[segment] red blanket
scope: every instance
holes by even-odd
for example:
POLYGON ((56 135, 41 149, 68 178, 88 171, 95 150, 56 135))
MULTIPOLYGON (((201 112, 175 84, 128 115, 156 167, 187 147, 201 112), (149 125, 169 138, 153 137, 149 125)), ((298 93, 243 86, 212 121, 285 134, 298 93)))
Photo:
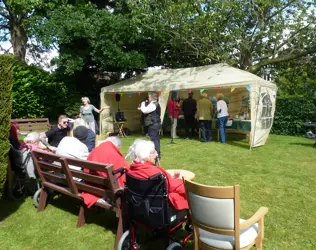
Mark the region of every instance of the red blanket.
MULTIPOLYGON (((89 155, 87 159, 88 161, 92 161, 102 163, 109 164, 113 164, 114 170, 124 167, 125 168, 129 168, 129 165, 124 158, 117 147, 110 142, 104 142, 94 149, 92 151, 89 155)), ((84 169, 84 172, 88 173, 95 174, 102 176, 107 177, 106 173, 98 171, 94 172, 88 169, 84 169)), ((120 187, 123 187, 125 182, 125 175, 124 175, 118 179, 118 183, 120 187)), ((117 178, 119 175, 118 173, 117 178)))

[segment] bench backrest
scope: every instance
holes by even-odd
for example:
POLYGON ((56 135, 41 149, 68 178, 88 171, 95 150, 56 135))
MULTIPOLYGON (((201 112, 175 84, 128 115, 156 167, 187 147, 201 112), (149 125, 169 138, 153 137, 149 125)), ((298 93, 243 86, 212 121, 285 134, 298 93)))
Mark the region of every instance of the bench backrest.
POLYGON ((102 198, 105 200, 109 200, 114 201, 116 198, 116 194, 120 189, 116 178, 112 173, 113 169, 113 165, 109 165, 86 161, 66 157, 36 150, 32 150, 31 154, 37 171, 42 181, 43 186, 76 198, 80 197, 80 192, 86 192, 102 198), (68 166, 74 166, 106 173, 107 177, 98 176, 86 173, 80 170, 74 170, 68 166), (83 181, 74 180, 73 177, 81 179, 83 181))
POLYGON ((33 119, 15 119, 11 120, 11 123, 15 123, 19 124, 20 131, 46 131, 50 128, 49 119, 47 118, 35 118, 33 119))

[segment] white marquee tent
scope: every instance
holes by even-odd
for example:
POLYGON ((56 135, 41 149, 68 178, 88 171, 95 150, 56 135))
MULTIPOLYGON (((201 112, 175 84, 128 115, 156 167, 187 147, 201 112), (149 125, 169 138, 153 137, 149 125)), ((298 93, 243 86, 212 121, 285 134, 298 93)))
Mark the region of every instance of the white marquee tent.
MULTIPOLYGON (((215 96, 218 91, 230 98, 229 111, 230 117, 236 117, 246 98, 250 111, 248 117, 250 123, 251 119, 250 148, 264 145, 268 137, 272 125, 275 109, 276 93, 277 89, 276 85, 248 72, 223 64, 215 64, 215 65, 178 69, 152 69, 143 74, 130 79, 124 80, 110 86, 101 88, 101 106, 107 105, 111 106, 112 114, 117 110, 117 103, 115 99, 115 94, 121 93, 120 110, 125 113, 127 121, 125 126, 133 130, 141 129, 140 120, 141 114, 137 109, 138 105, 145 99, 150 91, 158 91, 160 94, 159 102, 162 110, 162 118, 164 115, 170 91, 178 91, 179 95, 186 98, 188 91, 193 91, 195 99, 199 98, 200 89, 204 89, 211 96, 215 96)), ((103 133, 114 128, 106 125, 111 119, 109 112, 105 112, 101 115, 100 124, 101 133, 103 133)))

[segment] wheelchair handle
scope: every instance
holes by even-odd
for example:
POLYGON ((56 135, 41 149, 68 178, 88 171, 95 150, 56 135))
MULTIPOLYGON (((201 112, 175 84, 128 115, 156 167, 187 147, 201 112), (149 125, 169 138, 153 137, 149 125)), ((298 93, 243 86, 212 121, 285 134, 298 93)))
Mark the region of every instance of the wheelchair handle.
POLYGON ((120 168, 111 172, 113 173, 111 174, 115 175, 119 173, 122 175, 125 173, 125 168, 120 168))

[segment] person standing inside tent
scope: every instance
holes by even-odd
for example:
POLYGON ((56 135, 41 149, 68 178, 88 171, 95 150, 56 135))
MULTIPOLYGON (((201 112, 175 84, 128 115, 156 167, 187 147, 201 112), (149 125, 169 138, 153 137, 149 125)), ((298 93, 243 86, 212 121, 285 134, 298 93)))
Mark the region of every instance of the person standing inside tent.
POLYGON ((211 102, 207 97, 207 93, 204 91, 201 92, 201 96, 202 98, 198 101, 197 110, 197 118, 199 121, 201 133, 201 142, 211 142, 212 140, 212 130, 211 132, 212 127, 213 107, 212 103, 211 102), (206 136, 206 132, 207 134, 207 139, 206 136))
POLYGON ((91 130, 95 133, 96 129, 96 125, 95 120, 93 115, 93 111, 99 113, 103 111, 105 109, 110 107, 108 106, 106 106, 100 109, 100 110, 95 107, 94 105, 90 104, 90 101, 88 97, 82 97, 81 100, 83 105, 80 108, 80 116, 89 126, 91 130))
POLYGON ((179 138, 176 133, 177 129, 177 121, 179 116, 179 112, 181 109, 181 103, 176 101, 180 98, 178 98, 178 95, 176 91, 173 91, 172 94, 171 98, 168 102, 167 106, 168 110, 168 114, 170 118, 171 122, 171 138, 176 139, 178 139, 179 138))
POLYGON ((140 107, 138 108, 144 115, 144 125, 148 127, 148 135, 155 146, 155 150, 156 150, 158 154, 158 158, 162 157, 161 156, 160 151, 160 137, 159 133, 161 126, 161 108, 158 102, 158 94, 155 92, 150 92, 148 100, 149 100, 149 104, 147 106, 145 101, 141 103, 140 107))
POLYGON ((197 103, 195 99, 193 99, 193 93, 191 90, 188 95, 188 98, 184 100, 182 106, 182 110, 184 114, 185 126, 186 135, 186 139, 189 139, 189 128, 191 128, 191 133, 193 139, 195 135, 196 124, 195 119, 195 115, 197 108, 197 103))
POLYGON ((219 124, 220 138, 220 142, 222 143, 226 143, 226 124, 228 120, 229 115, 228 112, 228 108, 226 103, 224 100, 224 96, 222 93, 218 93, 216 96, 217 102, 217 116, 219 124))

